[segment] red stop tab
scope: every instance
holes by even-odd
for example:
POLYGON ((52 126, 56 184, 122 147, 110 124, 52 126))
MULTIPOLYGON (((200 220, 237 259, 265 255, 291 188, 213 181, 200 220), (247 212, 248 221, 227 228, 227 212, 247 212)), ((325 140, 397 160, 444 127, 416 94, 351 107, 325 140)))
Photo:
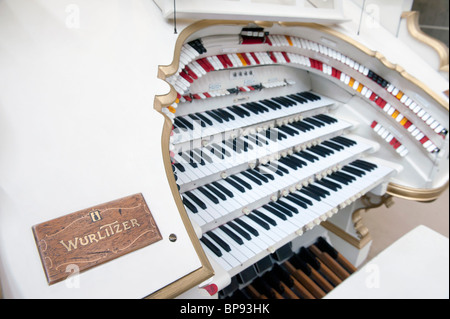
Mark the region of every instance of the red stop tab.
POLYGON ((208 285, 204 287, 201 288, 204 289, 212 296, 218 292, 218 288, 216 284, 212 284, 208 285))

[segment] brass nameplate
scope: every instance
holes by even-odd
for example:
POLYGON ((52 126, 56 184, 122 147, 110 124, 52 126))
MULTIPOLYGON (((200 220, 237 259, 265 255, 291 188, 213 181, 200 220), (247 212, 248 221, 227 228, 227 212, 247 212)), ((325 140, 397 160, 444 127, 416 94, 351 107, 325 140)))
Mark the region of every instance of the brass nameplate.
POLYGON ((141 193, 130 196, 76 212, 33 226, 33 231, 47 280, 50 285, 67 278, 72 272, 66 269, 74 269, 74 265, 81 272, 158 241, 162 239, 161 234, 141 193))

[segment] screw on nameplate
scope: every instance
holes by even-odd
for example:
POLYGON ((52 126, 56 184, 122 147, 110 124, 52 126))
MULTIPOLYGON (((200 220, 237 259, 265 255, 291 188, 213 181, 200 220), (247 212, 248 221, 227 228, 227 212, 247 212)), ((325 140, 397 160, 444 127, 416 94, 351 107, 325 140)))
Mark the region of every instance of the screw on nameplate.
POLYGON ((93 222, 95 222, 101 220, 102 218, 100 214, 100 211, 98 210, 94 210, 96 211, 90 212, 90 215, 93 222))

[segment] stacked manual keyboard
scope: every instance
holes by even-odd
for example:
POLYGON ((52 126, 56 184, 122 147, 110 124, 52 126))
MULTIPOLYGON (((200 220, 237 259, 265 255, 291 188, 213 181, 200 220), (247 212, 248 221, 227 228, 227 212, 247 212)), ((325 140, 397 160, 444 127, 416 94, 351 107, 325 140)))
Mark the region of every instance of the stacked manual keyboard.
POLYGON ((331 115, 334 100, 309 91, 268 98, 257 101, 181 113, 175 117, 173 124, 172 153, 173 168, 180 194, 187 213, 192 222, 201 229, 201 244, 209 258, 233 276, 262 259, 332 216, 377 186, 392 174, 393 170, 365 157, 373 148, 373 143, 357 136, 350 135, 353 124, 331 115))

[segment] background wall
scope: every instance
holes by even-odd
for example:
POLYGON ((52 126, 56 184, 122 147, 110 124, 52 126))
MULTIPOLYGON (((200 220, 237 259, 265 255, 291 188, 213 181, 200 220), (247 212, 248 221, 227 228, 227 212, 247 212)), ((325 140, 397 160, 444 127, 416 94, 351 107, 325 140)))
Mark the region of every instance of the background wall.
POLYGON ((413 11, 420 11, 419 24, 422 31, 431 36, 441 41, 447 45, 448 48, 449 44, 449 0, 414 0, 412 8, 413 11))

